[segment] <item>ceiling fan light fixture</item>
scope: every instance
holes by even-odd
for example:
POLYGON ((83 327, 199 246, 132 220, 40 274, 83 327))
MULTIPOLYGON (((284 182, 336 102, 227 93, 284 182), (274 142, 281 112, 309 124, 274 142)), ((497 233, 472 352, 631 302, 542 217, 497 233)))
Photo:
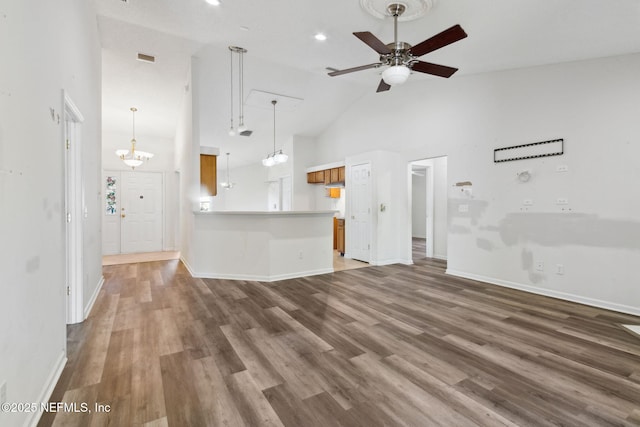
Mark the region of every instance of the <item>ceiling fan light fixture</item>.
POLYGON ((402 84, 406 82, 410 74, 410 70, 407 66, 403 65, 394 65, 387 68, 382 74, 382 78, 384 82, 391 86, 398 85, 402 84))

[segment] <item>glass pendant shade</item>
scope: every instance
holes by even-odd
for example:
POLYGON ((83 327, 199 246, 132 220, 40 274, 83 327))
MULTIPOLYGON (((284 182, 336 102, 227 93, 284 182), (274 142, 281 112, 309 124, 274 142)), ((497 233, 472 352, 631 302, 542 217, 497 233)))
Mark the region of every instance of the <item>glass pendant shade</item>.
POLYGON ((392 86, 402 84, 406 82, 410 74, 409 68, 403 65, 395 65, 387 68, 382 74, 382 78, 387 84, 392 86))
POLYGON ((275 163, 284 163, 288 160, 288 156, 281 151, 277 154, 274 155, 276 156, 273 156, 275 163))

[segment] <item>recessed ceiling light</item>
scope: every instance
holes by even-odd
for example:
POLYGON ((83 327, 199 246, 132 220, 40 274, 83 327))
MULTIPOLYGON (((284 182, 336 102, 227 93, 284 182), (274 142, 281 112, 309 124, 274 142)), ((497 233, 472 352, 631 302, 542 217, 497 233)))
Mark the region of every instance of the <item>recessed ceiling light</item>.
POLYGON ((219 6, 220 5, 220 1, 218 0, 205 0, 208 4, 216 6, 219 6))
POLYGON ((325 34, 321 33, 318 33, 316 34, 315 34, 314 38, 319 41, 324 41, 328 38, 327 37, 325 34))
POLYGON ((240 26, 240 28, 239 26, 240 30, 244 31, 248 31, 250 30, 249 27, 245 26, 240 26))

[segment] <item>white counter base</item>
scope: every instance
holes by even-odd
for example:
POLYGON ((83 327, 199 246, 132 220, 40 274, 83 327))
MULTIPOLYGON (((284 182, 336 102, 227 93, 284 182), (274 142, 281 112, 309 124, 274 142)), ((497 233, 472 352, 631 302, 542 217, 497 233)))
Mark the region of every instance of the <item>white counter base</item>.
POLYGON ((194 223, 193 250, 190 257, 183 257, 182 261, 194 277, 235 280, 264 281, 273 281, 329 273, 333 272, 333 216, 336 211, 241 212, 222 211, 218 212, 194 212, 194 223))

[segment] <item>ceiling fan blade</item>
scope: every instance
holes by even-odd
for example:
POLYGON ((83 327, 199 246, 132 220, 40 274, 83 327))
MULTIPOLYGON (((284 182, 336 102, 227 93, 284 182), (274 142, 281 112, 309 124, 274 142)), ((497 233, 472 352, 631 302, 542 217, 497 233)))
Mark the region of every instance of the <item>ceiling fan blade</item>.
POLYGON ((448 78, 455 73, 459 69, 455 68, 436 64, 420 61, 416 61, 411 67, 412 70, 437 76, 442 77, 448 78))
POLYGON ((372 63, 374 64, 370 64, 351 68, 342 70, 339 70, 328 73, 329 76, 337 76, 349 73, 368 69, 372 68, 376 68, 382 65, 382 63, 372 63))
POLYGON ((354 32, 353 34, 362 41, 381 55, 388 54, 392 53, 391 49, 374 35, 370 32, 354 32))
POLYGON ((382 78, 376 92, 380 92, 387 91, 392 87, 383 81, 382 78))
POLYGON ((413 56, 418 57, 441 48, 450 44, 458 41, 467 37, 467 35, 460 25, 454 25, 448 29, 412 47, 410 51, 413 56))

